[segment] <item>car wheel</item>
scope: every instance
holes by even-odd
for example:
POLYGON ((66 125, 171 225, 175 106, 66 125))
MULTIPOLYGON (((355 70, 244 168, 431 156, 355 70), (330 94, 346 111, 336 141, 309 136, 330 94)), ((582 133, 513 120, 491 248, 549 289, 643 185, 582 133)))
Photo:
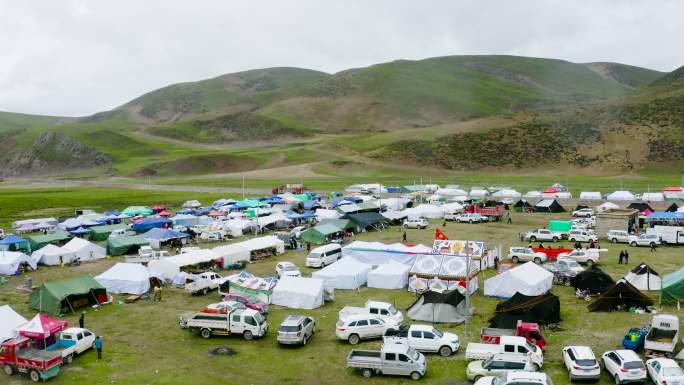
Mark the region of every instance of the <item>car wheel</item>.
POLYGON ((539 257, 535 257, 533 261, 534 261, 535 264, 541 264, 541 259, 539 257))
POLYGON ((307 343, 308 339, 306 335, 303 337, 302 344, 304 347, 307 343))
POLYGON ((200 331, 201 336, 206 339, 210 338, 212 334, 210 329, 206 328, 205 328, 200 331))
POLYGON ((5 364, 3 368, 4 373, 9 376, 13 375, 15 371, 13 366, 8 364, 5 364))
POLYGON ((406 229, 408 229, 408 225, 404 224, 403 227, 406 229))
POLYGON ((243 338, 248 341, 253 339, 253 334, 252 332, 248 330, 243 333, 243 338))
POLYGON ((40 375, 37 370, 31 370, 31 371, 29 374, 30 379, 34 382, 39 382, 41 378, 40 379, 40 375))
POLYGON ((611 241, 613 243, 617 243, 617 239, 616 238, 612 238, 611 241))
POLYGON ((590 266, 594 265, 595 262, 593 260, 589 259, 588 259, 586 263, 587 263, 588 266, 590 266))
POLYGON ((633 242, 630 243, 630 246, 635 247, 637 246, 637 243, 633 241, 633 242))
POLYGON ((360 339, 358 335, 357 334, 353 334, 348 337, 348 341, 351 345, 355 345, 359 343, 360 339))
POLYGON ((537 239, 536 236, 532 236, 531 238, 530 236, 530 241, 532 242, 536 242, 537 239))
POLYGON ((368 378, 372 377, 373 373, 373 371, 371 369, 367 368, 363 369, 362 369, 361 373, 363 377, 368 378))
POLYGON ((575 242, 577 240, 575 238, 571 238, 570 240, 571 242, 575 242))
POLYGON ((452 353, 452 349, 448 346, 442 346, 439 350, 439 354, 443 357, 447 357, 451 355, 452 353))
POLYGON ((419 372, 415 371, 411 373, 410 378, 415 381, 418 380, 420 380, 422 376, 419 372))
POLYGON ((202 291, 202 294, 205 295, 208 293, 208 288, 204 288, 202 291))
POLYGON ((566 287, 567 287, 571 286, 571 282, 570 279, 565 279, 564 282, 563 282, 566 287))
POLYGON ((65 356, 65 360, 64 360, 67 365, 71 364, 73 361, 73 354, 69 354, 66 358, 65 356))
POLYGON ((614 376, 614 380, 616 385, 620 385, 620 383, 621 383, 618 375, 616 373, 614 376))
POLYGON ((552 240, 552 242, 556 243, 556 241, 557 243, 559 239, 557 237, 553 237, 552 240))
POLYGON ((473 222, 473 220, 469 220, 469 223, 472 224, 473 222))
POLYGON ((519 262, 519 258, 517 256, 513 256, 511 259, 513 263, 517 264, 519 262))
POLYGON ((312 333, 313 335, 316 331, 316 325, 314 322, 312 329, 312 333))

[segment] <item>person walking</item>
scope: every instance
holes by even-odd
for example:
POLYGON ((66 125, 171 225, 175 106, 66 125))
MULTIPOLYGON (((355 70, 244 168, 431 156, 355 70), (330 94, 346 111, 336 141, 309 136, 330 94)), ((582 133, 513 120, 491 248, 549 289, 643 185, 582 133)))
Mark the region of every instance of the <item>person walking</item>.
POLYGON ((311 249, 311 243, 309 242, 307 242, 306 249, 307 247, 307 252, 310 253, 311 249))
POLYGON ((79 326, 80 328, 84 328, 84 323, 85 311, 83 311, 80 313, 79 320, 79 326))
POLYGON ((512 224, 512 217, 510 213, 511 212, 507 212, 507 222, 508 224, 512 224))
POLYGON ((403 233, 402 239, 403 243, 406 243, 407 239, 407 234, 405 230, 403 233))
POLYGON ((655 252, 656 250, 656 246, 655 242, 651 242, 650 246, 650 250, 651 252, 655 252))
POLYGON ((625 254, 624 250, 621 250, 619 254, 619 259, 618 264, 623 264, 624 256, 624 252, 625 254))
POLYGON ((628 251, 625 250, 624 253, 624 264, 628 264, 629 262, 629 255, 628 251))
POLYGON ((97 336, 94 342, 94 345, 97 352, 97 357, 99 361, 102 357, 102 351, 103 343, 101 337, 102 336, 97 336))

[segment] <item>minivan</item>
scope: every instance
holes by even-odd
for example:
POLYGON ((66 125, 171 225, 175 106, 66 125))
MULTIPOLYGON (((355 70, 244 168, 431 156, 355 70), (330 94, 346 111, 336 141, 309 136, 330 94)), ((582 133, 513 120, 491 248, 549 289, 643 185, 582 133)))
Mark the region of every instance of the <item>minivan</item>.
POLYGON ((314 248, 307 257, 305 263, 307 267, 324 267, 331 264, 341 258, 341 245, 333 243, 314 248))

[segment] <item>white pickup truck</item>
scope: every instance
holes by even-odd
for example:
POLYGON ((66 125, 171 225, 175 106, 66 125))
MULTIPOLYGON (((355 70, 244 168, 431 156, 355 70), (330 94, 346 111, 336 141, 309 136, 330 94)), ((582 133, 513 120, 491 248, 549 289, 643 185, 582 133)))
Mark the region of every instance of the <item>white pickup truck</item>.
POLYGON ((241 334, 245 340, 251 340, 255 337, 262 337, 266 335, 269 326, 267 321, 258 311, 251 309, 237 309, 227 313, 194 313, 187 317, 181 317, 178 325, 182 328, 187 328, 191 332, 199 332, 202 337, 207 339, 214 335, 222 335, 241 334))
POLYGON ((392 304, 385 302, 368 300, 363 307, 345 306, 339 312, 339 319, 343 320, 353 315, 368 314, 372 315, 389 322, 397 325, 403 323, 403 314, 395 308, 392 304))
POLYGON ((184 288, 186 292, 193 294, 201 294, 206 295, 208 291, 218 289, 221 284, 227 279, 223 278, 218 274, 214 272, 205 272, 194 276, 194 281, 186 284, 184 288))
POLYGON ((153 260, 169 257, 170 253, 167 251, 159 250, 155 250, 148 246, 141 246, 138 251, 138 256, 126 256, 124 260, 128 263, 147 263, 153 260))
POLYGON ((427 363, 424 355, 411 348, 407 345, 397 344, 390 344, 388 345, 383 345, 380 351, 370 350, 352 350, 347 358, 347 367, 356 369, 360 371, 363 377, 370 378, 375 374, 390 375, 408 376, 413 380, 418 380, 425 375, 427 368, 427 363))
POLYGON ((460 346, 459 337, 455 334, 441 331, 430 325, 426 325, 414 324, 409 327, 398 330, 389 329, 385 334, 383 338, 385 344, 408 344, 408 346, 418 351, 425 352, 439 353, 441 356, 446 357, 456 352, 460 346))
POLYGON ((469 360, 483 360, 496 353, 516 353, 529 355, 532 362, 539 370, 543 365, 543 353, 540 347, 530 344, 524 337, 514 336, 501 336, 499 344, 477 343, 469 343, 466 348, 465 357, 469 360))
POLYGON ((658 314, 653 316, 651 327, 644 341, 644 348, 647 357, 652 357, 665 355, 669 357, 673 355, 677 343, 679 339, 679 320, 677 316, 665 314, 658 314))
POLYGON ((550 230, 546 229, 535 229, 537 230, 528 231, 525 235, 525 239, 531 242, 544 241, 558 242, 562 237, 561 235, 550 230))
POLYGON ((73 357, 82 353, 94 346, 95 336, 92 332, 86 329, 73 327, 75 328, 67 328, 61 332, 59 340, 54 344, 45 349, 49 351, 61 351, 62 356, 65 363, 69 364, 73 361, 73 357))

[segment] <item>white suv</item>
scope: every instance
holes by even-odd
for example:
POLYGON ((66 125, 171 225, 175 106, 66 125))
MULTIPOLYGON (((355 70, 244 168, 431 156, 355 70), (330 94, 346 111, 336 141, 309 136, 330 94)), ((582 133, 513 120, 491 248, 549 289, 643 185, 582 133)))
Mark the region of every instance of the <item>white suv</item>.
POLYGON ((561 253, 557 256, 570 259, 577 261, 579 263, 586 263, 587 265, 591 265, 599 263, 600 257, 600 252, 596 249, 576 249, 568 253, 561 253))
POLYGON ((541 264, 547 260, 547 254, 540 252, 536 252, 530 248, 526 247, 510 247, 508 258, 512 260, 513 263, 517 263, 521 261, 532 261, 537 264, 541 264))
POLYGON ((490 219, 489 218, 478 213, 467 213, 459 215, 458 215, 454 217, 455 222, 466 223, 477 223, 486 222, 490 219))
POLYGON ((577 380, 599 380, 600 376, 600 366, 591 348, 586 346, 569 346, 562 349, 564 364, 569 373, 570 381, 577 380))
POLYGON ((631 350, 612 350, 604 353, 602 357, 605 369, 613 378, 617 385, 630 382, 645 382, 647 375, 647 371, 643 362, 637 354, 631 350))
POLYGON ((335 333, 337 337, 342 340, 346 340, 353 345, 358 344, 363 339, 381 338, 388 329, 398 329, 399 325, 390 321, 386 321, 378 317, 365 314, 359 314, 338 320, 335 333))
POLYGON ((581 229, 572 229, 569 233, 569 238, 571 242, 586 242, 597 241, 597 237, 594 233, 587 230, 581 229))
POLYGON ((606 235, 606 238, 613 243, 629 243, 630 239, 630 235, 629 232, 622 230, 609 230, 606 235))
POLYGON ((404 221, 403 226, 405 228, 424 229, 428 227, 429 225, 427 219, 423 218, 418 218, 414 219, 408 219, 404 221))
POLYGON ((575 217, 589 217, 593 216, 593 209, 589 208, 581 208, 583 209, 576 210, 572 212, 572 216, 575 217))
POLYGON ((287 261, 283 261, 276 264, 276 277, 280 279, 280 278, 285 277, 301 277, 301 273, 298 267, 294 263, 287 261))
POLYGON ((474 385, 518 385, 522 384, 527 385, 553 385, 551 378, 544 373, 540 372, 516 371, 509 371, 511 372, 504 373, 496 377, 490 376, 483 377, 476 381, 474 385))
POLYGON ((629 242, 630 246, 644 246, 661 245, 660 235, 655 234, 642 234, 638 236, 634 235, 630 236, 629 242))

